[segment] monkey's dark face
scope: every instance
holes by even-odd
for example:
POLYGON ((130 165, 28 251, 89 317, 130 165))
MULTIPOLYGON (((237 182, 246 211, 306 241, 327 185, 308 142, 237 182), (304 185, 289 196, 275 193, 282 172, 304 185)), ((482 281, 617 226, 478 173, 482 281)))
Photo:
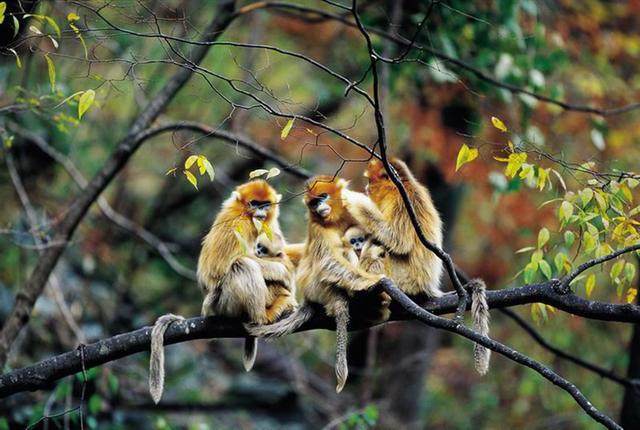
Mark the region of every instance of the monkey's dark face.
POLYGON ((326 193, 322 193, 317 196, 313 196, 307 201, 307 205, 310 211, 316 215, 324 219, 328 217, 331 213, 331 206, 329 203, 330 196, 326 193))
POLYGON ((362 236, 357 236, 349 238, 349 243, 353 248, 356 252, 359 255, 361 251, 364 246, 366 240, 364 235, 360 235, 362 236))
POLYGON ((238 187, 235 192, 237 199, 244 208, 244 213, 248 216, 263 222, 268 221, 277 216, 277 207, 280 197, 271 186, 264 181, 260 180, 246 183, 238 187))
POLYGON ((270 250, 265 245, 261 243, 257 243, 256 246, 256 250, 255 252, 257 257, 260 258, 268 257, 270 254, 270 250))
POLYGON ((312 216, 325 222, 331 222, 339 220, 343 216, 344 206, 342 202, 342 190, 347 182, 340 178, 334 178, 326 176, 319 176, 310 180, 307 185, 307 191, 305 195, 304 200, 312 216))

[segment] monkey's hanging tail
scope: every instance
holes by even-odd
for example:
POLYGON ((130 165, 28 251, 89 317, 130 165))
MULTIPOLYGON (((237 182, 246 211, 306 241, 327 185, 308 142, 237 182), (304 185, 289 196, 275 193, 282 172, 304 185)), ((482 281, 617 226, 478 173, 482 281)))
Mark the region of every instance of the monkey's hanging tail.
MULTIPOLYGON (((472 292, 472 301, 471 310, 473 321, 473 327, 475 331, 484 336, 488 336, 489 332, 489 321, 490 317, 486 294, 486 284, 480 279, 474 279, 468 282, 472 292)), ((474 362, 477 372, 481 375, 485 375, 489 368, 491 350, 477 343, 474 346, 474 362)))
POLYGON ((339 300, 334 306, 336 329, 336 356, 335 369, 337 382, 336 387, 336 392, 340 393, 343 389, 346 383, 348 375, 347 352, 349 315, 348 304, 346 300, 339 300))
POLYGON ((150 374, 149 375, 149 390, 153 401, 157 404, 160 400, 163 394, 165 373, 164 368, 164 351, 163 344, 165 331, 173 322, 184 320, 184 317, 172 314, 165 314, 157 319, 153 327, 151 334, 150 374))
POLYGON ((290 315, 275 323, 266 325, 244 325, 249 334, 256 337, 278 337, 292 333, 306 322, 311 319, 314 314, 313 308, 306 304, 304 304, 290 315))
POLYGON ((245 338, 243 358, 243 364, 246 372, 248 372, 252 369, 256 359, 258 346, 258 338, 249 336, 245 338))

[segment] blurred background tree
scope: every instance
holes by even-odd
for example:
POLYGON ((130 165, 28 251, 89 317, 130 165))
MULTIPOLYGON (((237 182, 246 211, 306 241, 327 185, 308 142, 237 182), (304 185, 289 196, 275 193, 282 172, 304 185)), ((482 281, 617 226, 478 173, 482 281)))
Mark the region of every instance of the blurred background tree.
MULTIPOLYGON (((161 314, 198 315, 202 297, 192 278, 200 243, 223 199, 255 169, 279 166, 284 172, 270 180, 284 196, 280 222, 290 243, 304 240, 306 226, 301 198, 304 172, 335 173, 350 179, 355 189, 363 189, 361 173, 368 153, 352 141, 373 145, 377 139, 372 108, 358 91, 369 92, 372 84, 366 47, 345 2, 153 1, 116 0, 110 1, 0 1, 0 131, 3 143, 0 196, 5 203, 0 218, 0 320, 9 320, 17 290, 29 280, 40 254, 56 246, 56 234, 67 226, 71 239, 9 356, 7 368, 17 368, 85 343, 150 324, 161 314), (91 190, 86 181, 107 167, 113 156, 123 155, 98 204, 79 216, 77 229, 67 222, 74 197, 91 190), (214 172, 183 174, 186 159, 201 154, 214 172), (122 144, 148 127, 166 127, 126 153, 122 144), (160 107, 157 94, 168 95, 160 107)), ((406 160, 432 193, 446 224, 446 248, 460 267, 497 289, 560 277, 584 261, 638 242, 636 196, 639 128, 634 102, 639 96, 640 2, 553 1, 423 2, 371 0, 359 4, 360 15, 373 38, 375 50, 393 61, 381 64, 382 108, 391 153, 406 160)), ((254 372, 241 372, 239 340, 196 341, 167 348, 168 386, 162 404, 152 407, 146 388, 148 354, 132 356, 60 381, 52 390, 12 396, 1 401, 0 428, 19 428, 71 407, 72 411, 37 425, 106 428, 439 428, 594 428, 598 426, 566 394, 519 365, 496 355, 486 378, 475 375, 468 341, 407 321, 353 333, 349 361, 353 375, 343 395, 332 393, 333 335, 319 330, 262 345, 254 372), (82 398, 83 414, 74 408, 82 398)), ((492 336, 549 365, 574 382, 599 409, 629 428, 640 426, 640 400, 630 378, 640 378, 640 338, 631 325, 589 320, 534 303, 513 310, 554 346, 610 372, 606 379, 545 349, 502 313, 494 313, 492 336)), ((636 301, 636 261, 628 255, 589 272, 572 284, 577 294, 606 302, 624 303, 636 301)))

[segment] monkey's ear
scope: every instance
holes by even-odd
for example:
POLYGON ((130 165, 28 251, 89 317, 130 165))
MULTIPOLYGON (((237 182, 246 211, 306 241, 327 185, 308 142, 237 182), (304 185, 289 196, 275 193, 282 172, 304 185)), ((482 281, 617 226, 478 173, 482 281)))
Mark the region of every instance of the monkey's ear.
POLYGON ((280 203, 281 199, 282 199, 282 195, 277 193, 276 192, 275 201, 276 203, 280 203))
POLYGON ((239 192, 237 191, 233 191, 232 194, 232 196, 235 200, 240 201, 241 201, 241 196, 239 192))

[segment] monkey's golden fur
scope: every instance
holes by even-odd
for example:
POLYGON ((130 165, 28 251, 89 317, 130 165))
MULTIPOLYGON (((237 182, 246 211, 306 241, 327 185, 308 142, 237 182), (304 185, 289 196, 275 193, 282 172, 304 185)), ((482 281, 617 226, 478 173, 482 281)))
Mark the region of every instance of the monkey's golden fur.
MULTIPOLYGON (((336 372, 337 382, 336 391, 340 392, 346 382, 348 371, 346 355, 348 323, 349 319, 348 298, 352 293, 367 290, 384 278, 383 274, 372 274, 363 270, 355 264, 344 255, 354 251, 345 249, 344 238, 346 231, 356 223, 345 209, 342 194, 348 184, 344 179, 327 176, 319 176, 308 180, 304 200, 309 212, 308 234, 303 253, 299 262, 296 277, 296 283, 301 290, 306 302, 317 303, 322 305, 327 315, 336 318, 336 372)), ((260 336, 280 336, 291 332, 299 327, 313 315, 311 308, 307 303, 292 315, 270 326, 250 328, 250 333, 260 336)))
MULTIPOLYGON (((381 161, 374 159, 369 163, 364 175, 368 180, 367 192, 368 196, 347 190, 344 194, 346 208, 373 241, 379 242, 387 251, 386 272, 402 291, 417 298, 441 296, 440 283, 443 267, 442 261, 420 242, 398 190, 389 177, 381 161)), ((416 216, 424 236, 438 247, 442 249, 442 222, 426 187, 419 183, 404 162, 398 159, 394 159, 389 162, 398 175, 414 208, 416 216)), ((480 280, 473 280, 468 284, 472 291, 472 314, 475 329, 484 336, 489 334, 489 314, 484 283, 480 280)), ((475 367, 480 374, 486 374, 489 365, 490 350, 476 343, 474 350, 475 367)), ((379 259, 376 264, 382 263, 379 259)))
MULTIPOLYGON (((253 251, 259 234, 255 225, 256 221, 261 222, 264 227, 276 235, 282 236, 278 220, 280 195, 264 180, 254 180, 238 186, 232 194, 223 204, 222 208, 216 217, 209 232, 203 240, 197 271, 198 282, 204 294, 202 315, 217 315, 246 318, 250 321, 260 324, 268 324, 275 320, 277 312, 267 312, 267 301, 269 297, 267 282, 289 284, 291 276, 289 269, 281 262, 256 257, 253 251)), ((243 361, 246 371, 252 368, 257 351, 257 339, 248 337, 245 342, 243 361)))
POLYGON ((289 269, 281 262, 256 257, 251 250, 243 249, 243 245, 234 232, 240 234, 248 247, 254 247, 259 234, 253 222, 255 211, 250 205, 250 201, 268 202, 265 219, 261 221, 276 235, 282 236, 278 220, 278 204, 280 197, 273 188, 264 181, 258 180, 239 185, 230 198, 225 201, 210 230, 203 240, 197 268, 198 281, 205 297, 202 309, 202 315, 221 315, 233 317, 248 317, 250 321, 263 324, 272 322, 266 311, 266 302, 268 293, 266 282, 280 282, 287 283, 290 276, 289 269))
MULTIPOLYGON (((380 243, 388 251, 389 267, 389 276, 401 290, 412 296, 425 295, 429 297, 441 297, 440 282, 443 267, 442 262, 436 255, 421 244, 402 201, 400 194, 387 175, 381 162, 374 159, 368 165, 365 175, 368 180, 368 197, 360 193, 350 191, 344 192, 345 205, 349 212, 372 239, 380 243)), ((425 237, 441 248, 443 237, 441 219, 426 188, 417 181, 404 162, 394 158, 391 163, 398 174, 413 204, 417 218, 425 237)))

